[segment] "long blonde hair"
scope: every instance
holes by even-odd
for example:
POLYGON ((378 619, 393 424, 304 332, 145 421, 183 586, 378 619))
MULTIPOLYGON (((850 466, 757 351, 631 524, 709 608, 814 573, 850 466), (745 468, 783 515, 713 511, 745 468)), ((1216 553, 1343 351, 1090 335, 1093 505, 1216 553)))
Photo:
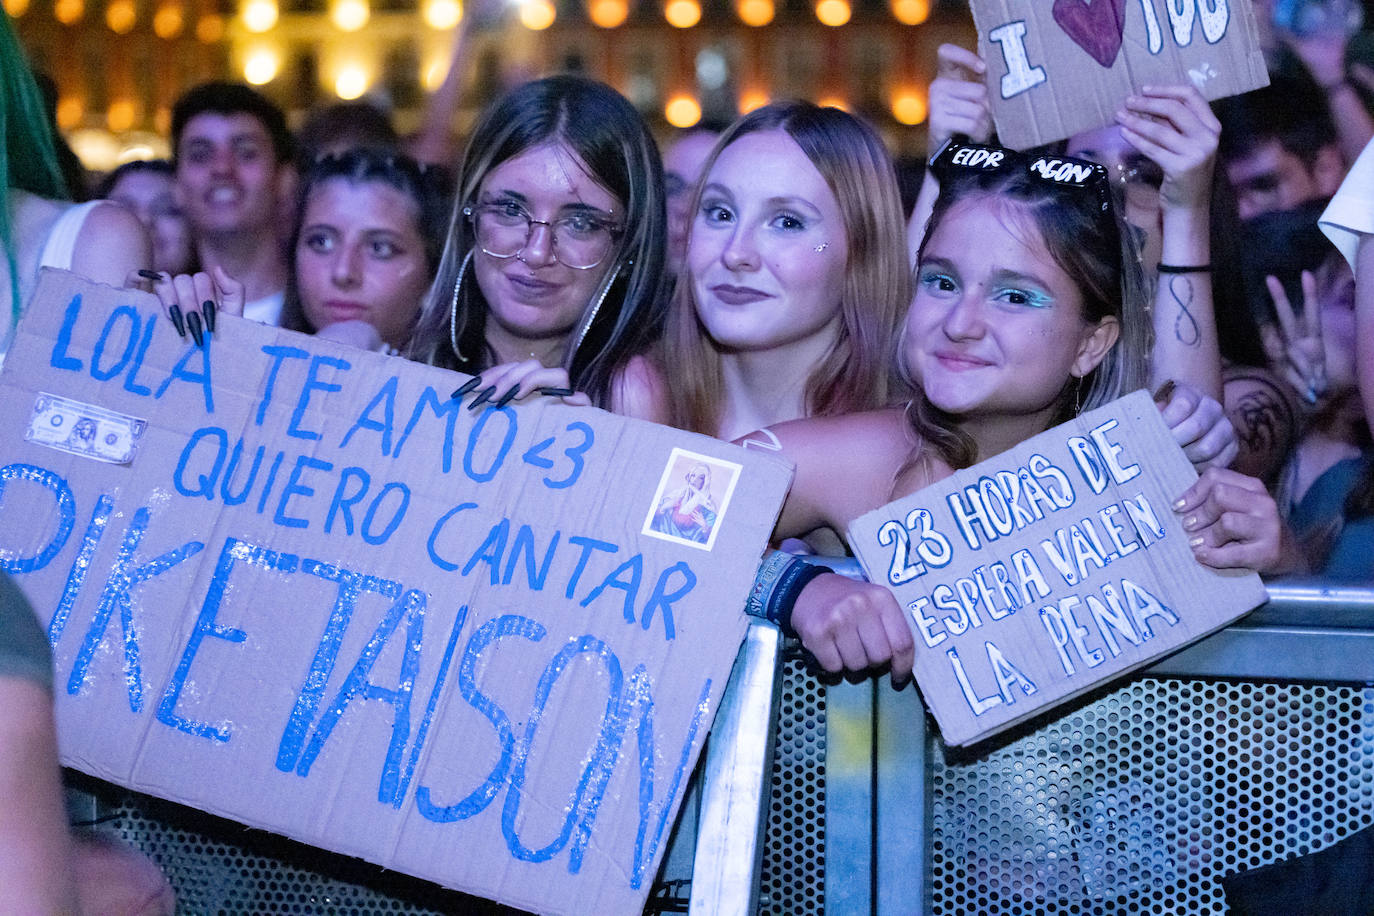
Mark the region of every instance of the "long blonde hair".
MULTIPOLYGON (((891 370, 891 355, 900 322, 910 298, 910 277, 905 250, 904 221, 894 167, 880 139, 869 126, 841 110, 799 101, 781 101, 756 109, 735 122, 721 136, 703 168, 703 180, 723 150, 743 135, 782 129, 798 144, 834 193, 843 218, 849 255, 841 300, 841 328, 834 344, 805 380, 806 415, 835 415, 890 405, 897 380, 891 370)), ((717 434, 725 393, 721 378, 720 351, 699 319, 690 276, 680 277, 671 302, 661 359, 674 381, 673 425, 712 435, 717 434)), ((700 184, 694 194, 692 213, 700 208, 700 184)))

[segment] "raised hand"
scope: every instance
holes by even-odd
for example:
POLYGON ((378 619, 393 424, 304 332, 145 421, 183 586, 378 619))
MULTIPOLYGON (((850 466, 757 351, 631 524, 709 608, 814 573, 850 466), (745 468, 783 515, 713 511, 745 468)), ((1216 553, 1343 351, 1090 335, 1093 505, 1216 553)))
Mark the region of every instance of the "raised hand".
POLYGON ((1266 277, 1266 284, 1274 303, 1279 325, 1267 324, 1262 329, 1263 344, 1272 368, 1287 382, 1308 405, 1314 405, 1326 394, 1328 387, 1320 306, 1318 301, 1315 278, 1310 271, 1302 271, 1301 284, 1304 305, 1301 323, 1297 318, 1282 283, 1272 275, 1266 277))
POLYGON ((961 134, 976 142, 985 143, 991 136, 993 127, 987 87, 984 81, 986 65, 976 52, 946 42, 937 49, 937 74, 929 88, 928 144, 932 153, 955 134, 961 134))
POLYGON ((1143 87, 1141 94, 1129 96, 1115 118, 1126 140, 1160 167, 1165 175, 1160 190, 1162 209, 1209 206, 1212 178, 1221 126, 1202 95, 1192 86, 1143 87))

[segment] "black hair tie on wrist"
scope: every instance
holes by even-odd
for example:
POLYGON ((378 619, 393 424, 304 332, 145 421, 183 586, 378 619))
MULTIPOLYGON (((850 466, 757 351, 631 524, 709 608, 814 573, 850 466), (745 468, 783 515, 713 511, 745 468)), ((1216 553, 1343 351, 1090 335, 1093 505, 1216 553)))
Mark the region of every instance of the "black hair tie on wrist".
POLYGON ((1211 272, 1213 266, 1209 263, 1200 265, 1173 265, 1162 263, 1157 264, 1157 273, 1164 274, 1204 273, 1211 272))

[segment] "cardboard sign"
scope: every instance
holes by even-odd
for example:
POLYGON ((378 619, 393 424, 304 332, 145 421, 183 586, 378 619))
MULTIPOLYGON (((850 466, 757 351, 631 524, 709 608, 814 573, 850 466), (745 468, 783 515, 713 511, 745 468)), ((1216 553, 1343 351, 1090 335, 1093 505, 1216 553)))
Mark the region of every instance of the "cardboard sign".
POLYGON ((967 746, 1220 629, 1267 599, 1256 574, 1215 571, 1196 562, 1172 504, 1198 477, 1144 390, 1037 436, 1011 450, 852 522, 848 537, 870 580, 890 587, 908 613, 918 649, 913 673, 947 743, 967 746))
POLYGON ((1002 145, 1021 150, 1110 124, 1125 98, 1143 86, 1193 83, 1209 101, 1268 85, 1251 4, 1245 0, 1055 0, 1038 4, 1024 0, 970 0, 979 35, 979 51, 985 62, 993 116, 1002 145))
POLYGON ((778 461, 703 437, 551 401, 471 411, 449 397, 461 375, 230 318, 200 347, 178 338, 153 297, 46 273, 0 374, 0 562, 33 601, 54 645, 63 762, 108 780, 534 912, 639 913, 747 624, 741 610, 791 475, 778 461))

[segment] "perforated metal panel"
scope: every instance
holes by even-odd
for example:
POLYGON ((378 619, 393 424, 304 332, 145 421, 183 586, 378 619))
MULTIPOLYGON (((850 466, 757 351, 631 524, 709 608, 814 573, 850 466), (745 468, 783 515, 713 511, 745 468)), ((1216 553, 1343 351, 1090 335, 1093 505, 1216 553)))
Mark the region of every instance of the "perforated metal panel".
POLYGON ((933 803, 929 872, 933 913, 942 916, 973 914, 1225 914, 1220 877, 1323 848, 1374 821, 1374 690, 1349 687, 1144 678, 1134 682, 1009 743, 964 759, 934 739, 930 751, 933 803))
POLYGON ((256 914, 263 916, 380 916, 384 914, 423 914, 460 913, 466 916, 510 916, 521 912, 460 894, 347 857, 336 855, 196 811, 76 776, 76 787, 95 793, 102 830, 114 833, 144 852, 161 867, 177 895, 178 913, 198 916, 256 914))
POLYGON ((825 848, 824 812, 826 803, 825 780, 826 743, 824 686, 809 674, 794 646, 785 658, 766 837, 759 896, 759 912, 765 914, 806 914, 824 911, 825 848))

